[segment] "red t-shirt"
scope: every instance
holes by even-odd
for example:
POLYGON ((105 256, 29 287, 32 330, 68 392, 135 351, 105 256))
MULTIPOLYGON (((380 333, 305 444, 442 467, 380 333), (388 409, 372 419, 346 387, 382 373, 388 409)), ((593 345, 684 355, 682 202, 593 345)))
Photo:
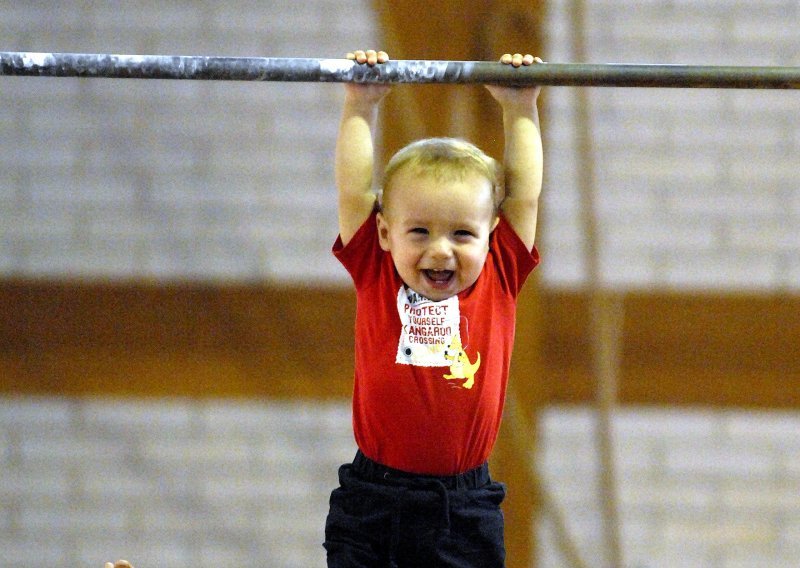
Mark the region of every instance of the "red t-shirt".
POLYGON ((537 249, 529 251, 503 217, 490 237, 489 253, 481 274, 473 286, 446 300, 434 303, 406 288, 395 268, 390 254, 380 249, 374 212, 345 247, 338 238, 332 250, 354 280, 357 297, 355 336, 355 376, 353 406, 353 426, 357 445, 367 457, 384 465, 416 474, 451 475, 477 467, 488 459, 499 431, 514 335, 516 298, 527 276, 539 262, 537 249))

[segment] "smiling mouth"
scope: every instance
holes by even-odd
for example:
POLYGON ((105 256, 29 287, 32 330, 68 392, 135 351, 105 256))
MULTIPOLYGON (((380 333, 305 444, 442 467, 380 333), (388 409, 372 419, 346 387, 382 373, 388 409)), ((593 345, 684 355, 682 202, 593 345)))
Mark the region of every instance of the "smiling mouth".
POLYGON ((435 286, 445 286, 450 283, 455 272, 451 270, 443 270, 427 269, 422 271, 427 280, 435 286))

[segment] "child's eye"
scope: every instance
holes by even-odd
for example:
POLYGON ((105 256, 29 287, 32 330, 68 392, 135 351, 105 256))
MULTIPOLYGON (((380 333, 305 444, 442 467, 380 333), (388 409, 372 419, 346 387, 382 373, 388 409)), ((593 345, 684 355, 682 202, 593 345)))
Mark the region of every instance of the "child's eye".
POLYGON ((460 230, 455 231, 455 235, 458 237, 463 237, 461 238, 470 237, 474 237, 475 235, 472 231, 464 229, 460 230))
POLYGON ((413 227, 409 232, 413 234, 423 235, 427 235, 428 234, 428 230, 422 227, 413 227))

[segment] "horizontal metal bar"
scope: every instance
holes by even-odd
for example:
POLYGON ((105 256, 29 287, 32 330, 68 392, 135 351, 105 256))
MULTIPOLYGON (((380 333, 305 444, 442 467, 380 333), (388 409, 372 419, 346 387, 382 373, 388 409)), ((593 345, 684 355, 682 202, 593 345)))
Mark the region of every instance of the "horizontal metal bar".
POLYGON ((710 66, 633 64, 546 63, 516 68, 496 62, 409 60, 395 60, 371 67, 345 59, 234 57, 16 52, 0 52, 0 75, 54 77, 85 77, 298 82, 417 83, 534 85, 560 86, 779 89, 800 89, 800 67, 710 66))

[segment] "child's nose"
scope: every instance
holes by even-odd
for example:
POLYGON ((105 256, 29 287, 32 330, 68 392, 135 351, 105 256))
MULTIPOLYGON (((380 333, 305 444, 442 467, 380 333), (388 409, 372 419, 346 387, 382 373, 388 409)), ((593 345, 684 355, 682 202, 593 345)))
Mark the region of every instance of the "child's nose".
POLYGON ((452 253, 452 249, 449 242, 446 238, 439 238, 432 241, 429 246, 428 251, 429 255, 435 258, 445 258, 449 257, 452 253))

